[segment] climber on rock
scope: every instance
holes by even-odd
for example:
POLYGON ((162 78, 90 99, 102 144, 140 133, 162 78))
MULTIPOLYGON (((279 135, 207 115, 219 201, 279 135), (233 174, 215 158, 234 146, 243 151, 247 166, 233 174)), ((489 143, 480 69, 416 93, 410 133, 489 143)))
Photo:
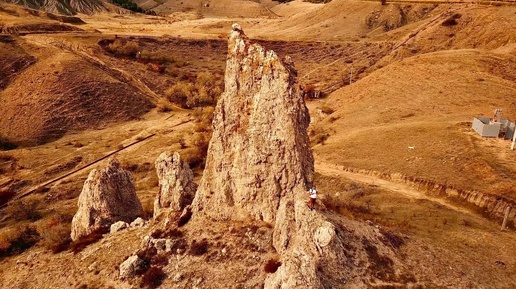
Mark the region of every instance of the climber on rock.
POLYGON ((317 190, 315 184, 314 186, 308 190, 308 192, 310 197, 309 202, 309 207, 311 210, 315 209, 315 205, 317 196, 317 190))

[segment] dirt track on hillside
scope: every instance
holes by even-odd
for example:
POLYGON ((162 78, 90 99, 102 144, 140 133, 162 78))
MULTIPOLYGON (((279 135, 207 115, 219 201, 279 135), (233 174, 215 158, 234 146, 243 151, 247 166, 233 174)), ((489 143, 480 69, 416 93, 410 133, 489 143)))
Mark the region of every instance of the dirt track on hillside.
POLYGON ((329 176, 333 176, 341 178, 345 178, 353 181, 370 185, 378 186, 391 192, 398 195, 402 195, 408 198, 415 199, 425 199, 444 206, 455 211, 470 215, 473 213, 468 210, 452 204, 441 198, 429 196, 407 185, 401 184, 386 180, 373 176, 350 172, 340 170, 332 167, 331 164, 316 161, 315 165, 315 169, 318 173, 329 176))

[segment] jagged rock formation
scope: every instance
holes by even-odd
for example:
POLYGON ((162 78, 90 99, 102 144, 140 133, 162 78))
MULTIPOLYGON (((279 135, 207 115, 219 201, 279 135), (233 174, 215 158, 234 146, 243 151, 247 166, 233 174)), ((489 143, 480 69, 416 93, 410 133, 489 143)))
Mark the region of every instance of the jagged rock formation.
POLYGON ((155 162, 156 171, 158 176, 160 189, 154 204, 154 216, 155 218, 161 213, 163 209, 169 209, 178 212, 191 203, 194 197, 197 186, 193 181, 193 173, 187 163, 181 160, 180 154, 176 152, 172 154, 168 152, 163 152, 155 162))
POLYGON ((227 65, 225 75, 225 90, 218 103, 214 115, 213 125, 214 131, 210 143, 203 177, 192 206, 194 212, 206 214, 216 219, 241 219, 250 218, 274 223, 281 200, 292 199, 296 191, 304 191, 313 178, 313 158, 309 144, 307 129, 309 122, 309 114, 296 82, 296 72, 292 62, 288 59, 281 60, 273 51, 267 50, 260 45, 251 43, 238 24, 234 24, 229 40, 227 65))
POLYGON ((135 192, 135 188, 129 173, 123 169, 116 158, 110 159, 106 168, 99 170, 94 169, 90 173, 84 185, 78 200, 78 210, 72 221, 72 227, 71 236, 72 240, 76 240, 100 228, 107 227, 118 221, 130 222, 143 213, 142 206, 135 192))
POLYGON ((325 209, 324 204, 318 204, 315 212, 307 207, 307 188, 313 181, 314 163, 307 133, 309 115, 296 81, 296 72, 292 62, 287 58, 281 61, 273 51, 269 51, 257 44, 251 44, 238 24, 234 24, 229 40, 224 93, 218 103, 214 114, 213 135, 209 146, 206 166, 201 183, 192 204, 195 219, 204 216, 217 220, 261 220, 274 223, 273 246, 280 255, 281 266, 265 280, 265 288, 337 288, 347 284, 359 288, 364 286, 363 277, 368 267, 375 268, 378 259, 385 261, 392 281, 397 278, 393 268, 397 263, 393 252, 381 242, 382 234, 373 228, 347 229, 338 221, 339 215, 325 209), (359 267, 355 262, 363 263, 359 267))

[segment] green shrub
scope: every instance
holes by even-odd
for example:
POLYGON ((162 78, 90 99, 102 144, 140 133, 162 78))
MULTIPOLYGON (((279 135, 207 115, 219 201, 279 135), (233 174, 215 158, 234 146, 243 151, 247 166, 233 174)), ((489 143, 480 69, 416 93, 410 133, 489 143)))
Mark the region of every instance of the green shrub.
POLYGON ((112 0, 112 2, 116 5, 128 10, 135 12, 142 13, 148 13, 145 10, 137 6, 137 4, 132 2, 128 0, 112 0))

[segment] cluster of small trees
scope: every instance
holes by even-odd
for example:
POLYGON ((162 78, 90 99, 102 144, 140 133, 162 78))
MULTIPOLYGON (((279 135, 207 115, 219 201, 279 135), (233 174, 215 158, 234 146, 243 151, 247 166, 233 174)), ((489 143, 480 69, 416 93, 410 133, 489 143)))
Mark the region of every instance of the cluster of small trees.
POLYGON ((168 89, 166 93, 167 98, 169 101, 180 105, 184 108, 189 108, 209 106, 215 105, 223 90, 223 81, 222 77, 204 72, 197 74, 195 82, 180 81, 168 89))

